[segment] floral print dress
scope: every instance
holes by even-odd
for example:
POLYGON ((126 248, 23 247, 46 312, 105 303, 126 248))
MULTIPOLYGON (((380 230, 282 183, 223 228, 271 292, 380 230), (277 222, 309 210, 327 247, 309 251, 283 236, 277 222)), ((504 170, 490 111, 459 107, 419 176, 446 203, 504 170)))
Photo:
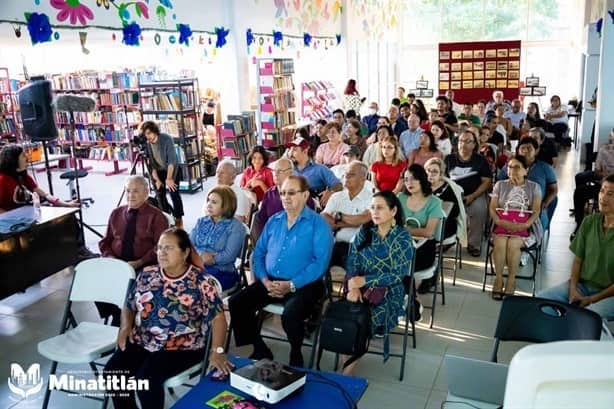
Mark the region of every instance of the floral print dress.
POLYGON ((136 312, 132 335, 136 344, 151 352, 163 350, 196 350, 204 348, 210 330, 212 321, 218 313, 222 311, 222 304, 214 282, 211 277, 200 271, 195 266, 190 266, 182 276, 175 278, 167 277, 159 266, 152 266, 144 269, 137 277, 128 295, 127 306, 136 312))

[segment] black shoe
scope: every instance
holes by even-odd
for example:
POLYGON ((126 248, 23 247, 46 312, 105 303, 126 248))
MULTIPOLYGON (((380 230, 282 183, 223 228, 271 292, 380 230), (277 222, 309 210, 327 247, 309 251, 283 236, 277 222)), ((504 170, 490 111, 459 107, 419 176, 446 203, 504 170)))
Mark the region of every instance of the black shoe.
POLYGON ((379 326, 375 329, 374 334, 374 336, 377 338, 383 338, 385 335, 385 331, 384 326, 379 326))
POLYGON ((249 357, 249 359, 256 360, 266 359, 273 360, 274 358, 272 351, 267 347, 266 346, 254 350, 254 351, 249 357))
POLYGON ((423 280, 417 290, 418 294, 425 294, 431 291, 435 286, 435 278, 433 275, 433 277, 423 280))
POLYGON ((424 308, 421 304, 416 298, 414 301, 413 315, 414 313, 414 322, 420 322, 422 319, 422 313, 424 308))
POLYGON ((298 352, 292 351, 291 350, 289 365, 295 367, 304 367, 304 362, 303 358, 302 353, 299 348, 298 352))

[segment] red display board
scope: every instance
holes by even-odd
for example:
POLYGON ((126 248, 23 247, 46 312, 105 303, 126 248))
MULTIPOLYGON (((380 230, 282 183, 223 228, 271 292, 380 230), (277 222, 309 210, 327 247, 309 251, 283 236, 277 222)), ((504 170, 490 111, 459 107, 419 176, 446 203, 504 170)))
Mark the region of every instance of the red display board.
POLYGON ((518 98, 519 94, 521 41, 474 42, 450 43, 439 43, 439 93, 444 94, 449 88, 455 92, 454 100, 459 103, 470 102, 475 103, 480 99, 490 100, 494 90, 503 90, 506 101, 518 98))

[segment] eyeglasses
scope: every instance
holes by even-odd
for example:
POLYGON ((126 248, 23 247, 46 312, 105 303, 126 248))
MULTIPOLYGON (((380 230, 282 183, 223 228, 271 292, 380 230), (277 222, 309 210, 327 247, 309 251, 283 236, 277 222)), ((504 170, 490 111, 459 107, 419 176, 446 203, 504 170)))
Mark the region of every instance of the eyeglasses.
POLYGON ((280 196, 283 197, 287 196, 289 197, 293 197, 299 193, 303 192, 305 192, 301 190, 299 191, 294 191, 290 190, 292 191, 280 191, 280 196))
POLYGON ((286 172, 292 170, 292 168, 287 168, 285 169, 275 169, 274 168, 273 173, 279 174, 280 173, 286 172))
POLYGON ((156 250, 158 253, 167 253, 176 249, 178 247, 176 246, 158 246, 157 245, 156 250))

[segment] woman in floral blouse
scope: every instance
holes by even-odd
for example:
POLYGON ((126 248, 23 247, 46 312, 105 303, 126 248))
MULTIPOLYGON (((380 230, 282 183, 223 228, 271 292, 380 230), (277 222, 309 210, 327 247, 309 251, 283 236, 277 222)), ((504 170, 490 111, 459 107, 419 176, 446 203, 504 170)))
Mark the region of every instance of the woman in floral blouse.
MULTIPOLYGON (((206 352, 205 347, 209 333, 212 330, 212 346, 209 360, 211 369, 215 368, 226 375, 233 368, 223 352, 227 326, 217 288, 214 281, 201 270, 200 259, 191 246, 188 234, 181 229, 173 228, 165 231, 160 237, 157 247, 158 266, 147 267, 138 275, 128 295, 126 305, 122 311, 121 324, 117 339, 117 349, 104 368, 104 376, 122 376, 149 380, 149 389, 137 391, 141 407, 151 409, 162 409, 164 405, 164 394, 163 383, 169 378, 202 361, 206 352)), ((112 398, 115 408, 136 408, 135 391, 123 391, 112 398)))
MULTIPOLYGON (((391 191, 380 191, 373 196, 370 209, 372 220, 361 227, 352 242, 347 262, 347 281, 348 287, 347 300, 354 302, 368 302, 363 299, 364 290, 380 287, 386 288, 385 296, 379 305, 373 306, 372 313, 372 327, 375 334, 379 336, 385 336, 397 326, 398 317, 404 315, 403 302, 405 293, 403 284, 403 280, 410 272, 410 264, 414 255, 414 248, 411 234, 404 227, 404 217, 401 202, 391 191)), ((356 361, 345 368, 344 374, 352 374, 356 361)))
POLYGON ((223 291, 233 288, 239 282, 239 275, 235 268, 235 260, 239 256, 246 233, 246 226, 234 216, 237 205, 237 201, 234 191, 229 186, 216 186, 208 192, 205 208, 206 216, 199 218, 190 236, 192 242, 201 258, 207 272, 219 281, 223 291))

